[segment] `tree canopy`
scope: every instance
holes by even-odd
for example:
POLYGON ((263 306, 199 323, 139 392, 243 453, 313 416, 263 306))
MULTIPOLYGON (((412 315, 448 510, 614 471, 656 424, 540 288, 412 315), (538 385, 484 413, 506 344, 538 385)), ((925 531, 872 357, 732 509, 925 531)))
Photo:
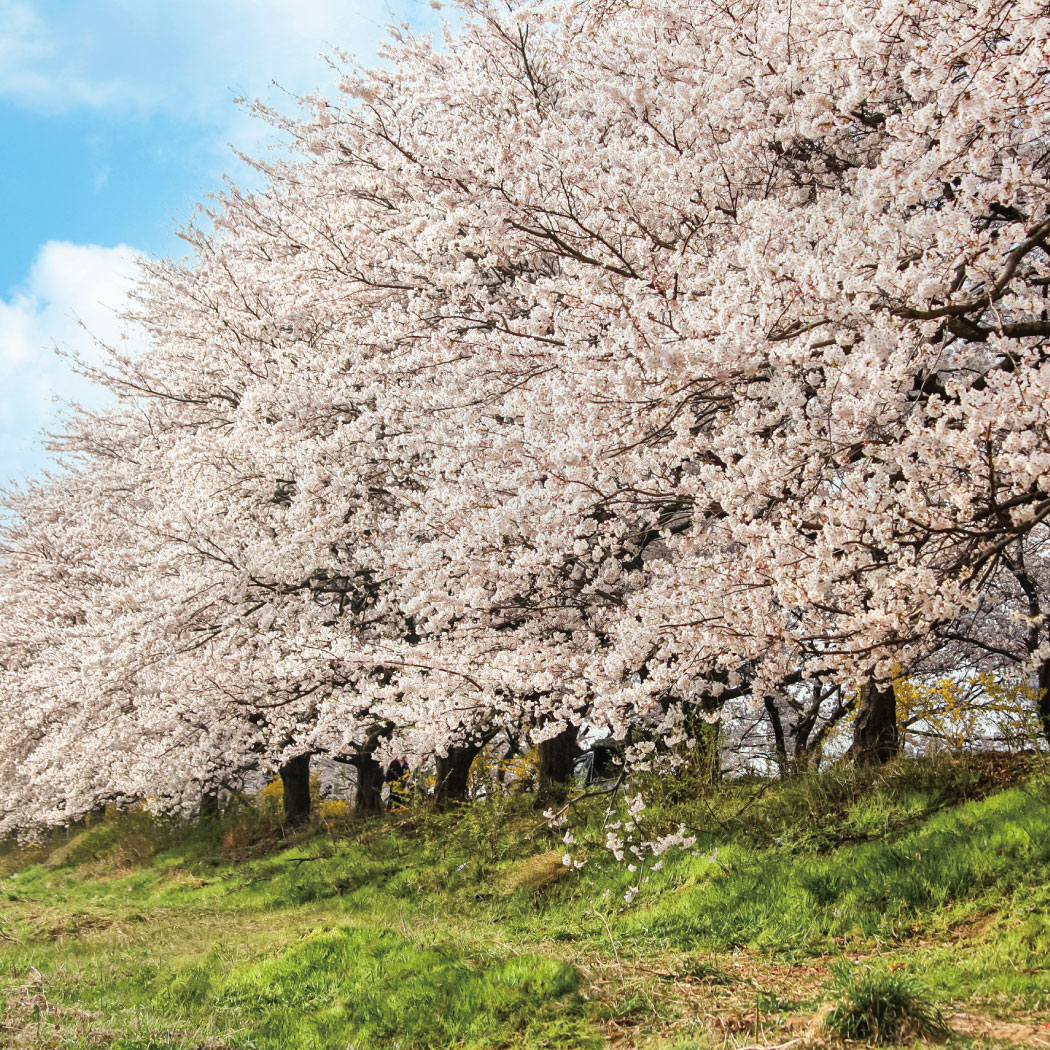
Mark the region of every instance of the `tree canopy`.
POLYGON ((257 163, 260 189, 228 188, 186 233, 188 258, 144 263, 132 319, 150 335, 151 350, 133 358, 114 348, 96 378, 115 395, 105 411, 76 413, 57 444, 66 471, 9 495, 0 574, 0 827, 71 818, 107 798, 146 796, 176 807, 249 768, 306 754, 442 756, 513 730, 541 742, 586 723, 635 742, 683 737, 736 704, 809 724, 885 690, 897 675, 965 671, 1025 679, 1050 735, 1046 536, 1050 507, 1050 209, 1050 25, 1043 2, 967 0, 621 0, 498 4, 468 0, 441 40, 399 35, 377 70, 348 69, 338 98, 304 98, 296 115, 259 111, 288 135, 288 151, 257 163))

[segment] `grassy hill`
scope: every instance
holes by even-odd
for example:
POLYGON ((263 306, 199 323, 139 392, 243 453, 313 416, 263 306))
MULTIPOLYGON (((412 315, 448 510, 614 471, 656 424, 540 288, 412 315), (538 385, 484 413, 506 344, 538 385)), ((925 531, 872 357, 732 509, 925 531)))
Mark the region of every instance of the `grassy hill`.
MULTIPOLYGON (((563 845, 524 796, 491 798, 451 814, 413 808, 360 824, 336 816, 289 837, 265 814, 246 806, 206 825, 167 823, 129 812, 34 848, 8 846, 0 861, 0 1046, 7 1048, 107 1048, 117 1050, 267 1050, 646 1047, 663 1048, 798 1046, 852 1036, 911 1044, 922 1035, 961 1046, 1050 1044, 1050 782, 1034 760, 973 759, 901 762, 876 773, 842 771, 786 783, 740 782, 701 796, 677 783, 666 784, 649 817, 655 832, 684 822, 699 841, 650 872, 630 907, 623 900, 638 874, 585 844, 572 850, 589 861, 580 871, 562 865, 563 845)), ((575 820, 582 843, 603 837, 602 800, 584 801, 575 820)))

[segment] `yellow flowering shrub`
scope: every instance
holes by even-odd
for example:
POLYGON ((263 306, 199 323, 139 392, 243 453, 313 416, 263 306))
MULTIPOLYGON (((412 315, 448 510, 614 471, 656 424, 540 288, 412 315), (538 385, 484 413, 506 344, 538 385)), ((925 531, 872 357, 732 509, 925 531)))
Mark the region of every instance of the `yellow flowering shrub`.
POLYGON ((947 749, 958 750, 978 740, 992 736, 1016 746, 1026 746, 1038 733, 1035 711, 1038 692, 1021 679, 1003 678, 984 671, 955 674, 936 678, 898 676, 894 682, 898 721, 902 744, 908 736, 940 741, 947 749))

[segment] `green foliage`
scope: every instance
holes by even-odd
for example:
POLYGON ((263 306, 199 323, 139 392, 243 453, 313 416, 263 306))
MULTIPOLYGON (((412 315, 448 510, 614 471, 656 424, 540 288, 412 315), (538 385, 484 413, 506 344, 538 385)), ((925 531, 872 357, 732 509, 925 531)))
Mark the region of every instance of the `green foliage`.
MULTIPOLYGON (((706 1045, 703 1033, 666 1026, 672 1017, 703 1027, 695 996, 715 1005, 730 999, 774 1024, 802 1000, 815 1007, 818 986, 782 985, 764 971, 770 953, 780 969, 798 961, 811 974, 845 949, 865 957, 875 972, 904 962, 938 1005, 960 1000, 1008 1011, 1050 1009, 1050 882, 1050 806, 1039 782, 994 790, 1018 774, 976 762, 905 763, 864 775, 842 772, 785 783, 727 783, 691 804, 661 802, 653 821, 657 831, 673 810, 700 838, 696 851, 665 855, 629 909, 622 902, 631 874, 604 853, 571 846, 588 864, 578 873, 560 864, 565 847, 522 796, 511 795, 444 813, 421 807, 346 826, 340 837, 315 827, 283 839, 248 807, 194 825, 153 821, 146 813, 118 814, 73 836, 76 846, 55 838, 25 855, 38 862, 0 883, 0 1003, 0 1045, 41 1050, 105 1047, 246 1050, 316 1050, 330 1046, 492 1047, 591 1046, 604 1025, 654 1036, 643 1046, 706 1045), (232 851, 225 844, 243 816, 254 842, 232 851), (121 842, 147 842, 137 863, 121 842)), ((588 800, 574 811, 577 839, 599 838, 605 816, 605 800, 588 800)), ((853 982, 863 991, 866 969, 853 982)))
POLYGON ((930 993, 917 978, 903 970, 866 967, 858 969, 841 964, 835 968, 833 987, 838 999, 824 1020, 823 1029, 838 1038, 876 1043, 897 1043, 910 1038, 945 1038, 951 1033, 942 1013, 930 999, 930 993))
POLYGON ((454 1046, 485 1046, 496 1032, 530 1046, 547 1037, 553 1025, 561 1046, 582 1047, 592 1044, 575 997, 578 979, 574 969, 559 961, 530 955, 479 961, 469 960, 449 945, 424 946, 385 930, 344 928, 316 933, 275 958, 236 969, 212 990, 198 974, 176 978, 167 989, 167 1000, 181 1007, 227 1010, 251 1021, 259 1047, 399 1046, 430 1050, 454 1046))
POLYGON ((764 849, 734 843, 720 850, 715 861, 702 857, 685 860, 674 868, 676 887, 665 877, 652 885, 663 892, 653 897, 652 910, 624 920, 634 930, 643 929, 671 945, 707 944, 713 947, 752 944, 763 948, 818 947, 846 934, 896 939, 910 935, 913 923, 947 905, 967 902, 981 894, 1000 894, 1039 877, 1050 861, 1050 810, 1022 789, 1016 788, 974 803, 940 812, 907 834, 837 848, 828 854, 800 853, 796 847, 782 845, 764 849))
POLYGON ((703 844, 721 845, 729 841, 761 848, 777 846, 803 853, 891 835, 915 825, 945 807, 979 799, 1027 778, 1033 761, 1021 756, 997 755, 956 757, 936 755, 918 759, 900 760, 883 767, 857 768, 847 764, 819 773, 782 780, 750 779, 723 783, 716 794, 693 785, 687 793, 678 778, 654 778, 646 787, 650 805, 650 820, 662 820, 670 826, 683 821, 703 844))

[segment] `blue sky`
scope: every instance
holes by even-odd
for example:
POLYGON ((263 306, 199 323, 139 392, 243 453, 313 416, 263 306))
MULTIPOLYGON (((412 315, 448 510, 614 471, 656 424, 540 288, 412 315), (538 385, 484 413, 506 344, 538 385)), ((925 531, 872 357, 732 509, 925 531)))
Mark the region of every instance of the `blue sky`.
POLYGON ((92 398, 53 346, 90 354, 92 342, 82 327, 106 340, 119 337, 118 310, 137 254, 180 254, 176 230, 192 216, 195 202, 217 187, 224 172, 244 178, 229 144, 250 154, 263 148, 269 134, 233 102, 242 95, 288 106, 287 92, 332 91, 333 74, 322 56, 337 47, 370 62, 391 21, 432 28, 438 16, 423 0, 0 0, 0 429, 0 485, 31 477, 47 463, 38 434, 56 425, 60 413, 54 398, 92 398))

